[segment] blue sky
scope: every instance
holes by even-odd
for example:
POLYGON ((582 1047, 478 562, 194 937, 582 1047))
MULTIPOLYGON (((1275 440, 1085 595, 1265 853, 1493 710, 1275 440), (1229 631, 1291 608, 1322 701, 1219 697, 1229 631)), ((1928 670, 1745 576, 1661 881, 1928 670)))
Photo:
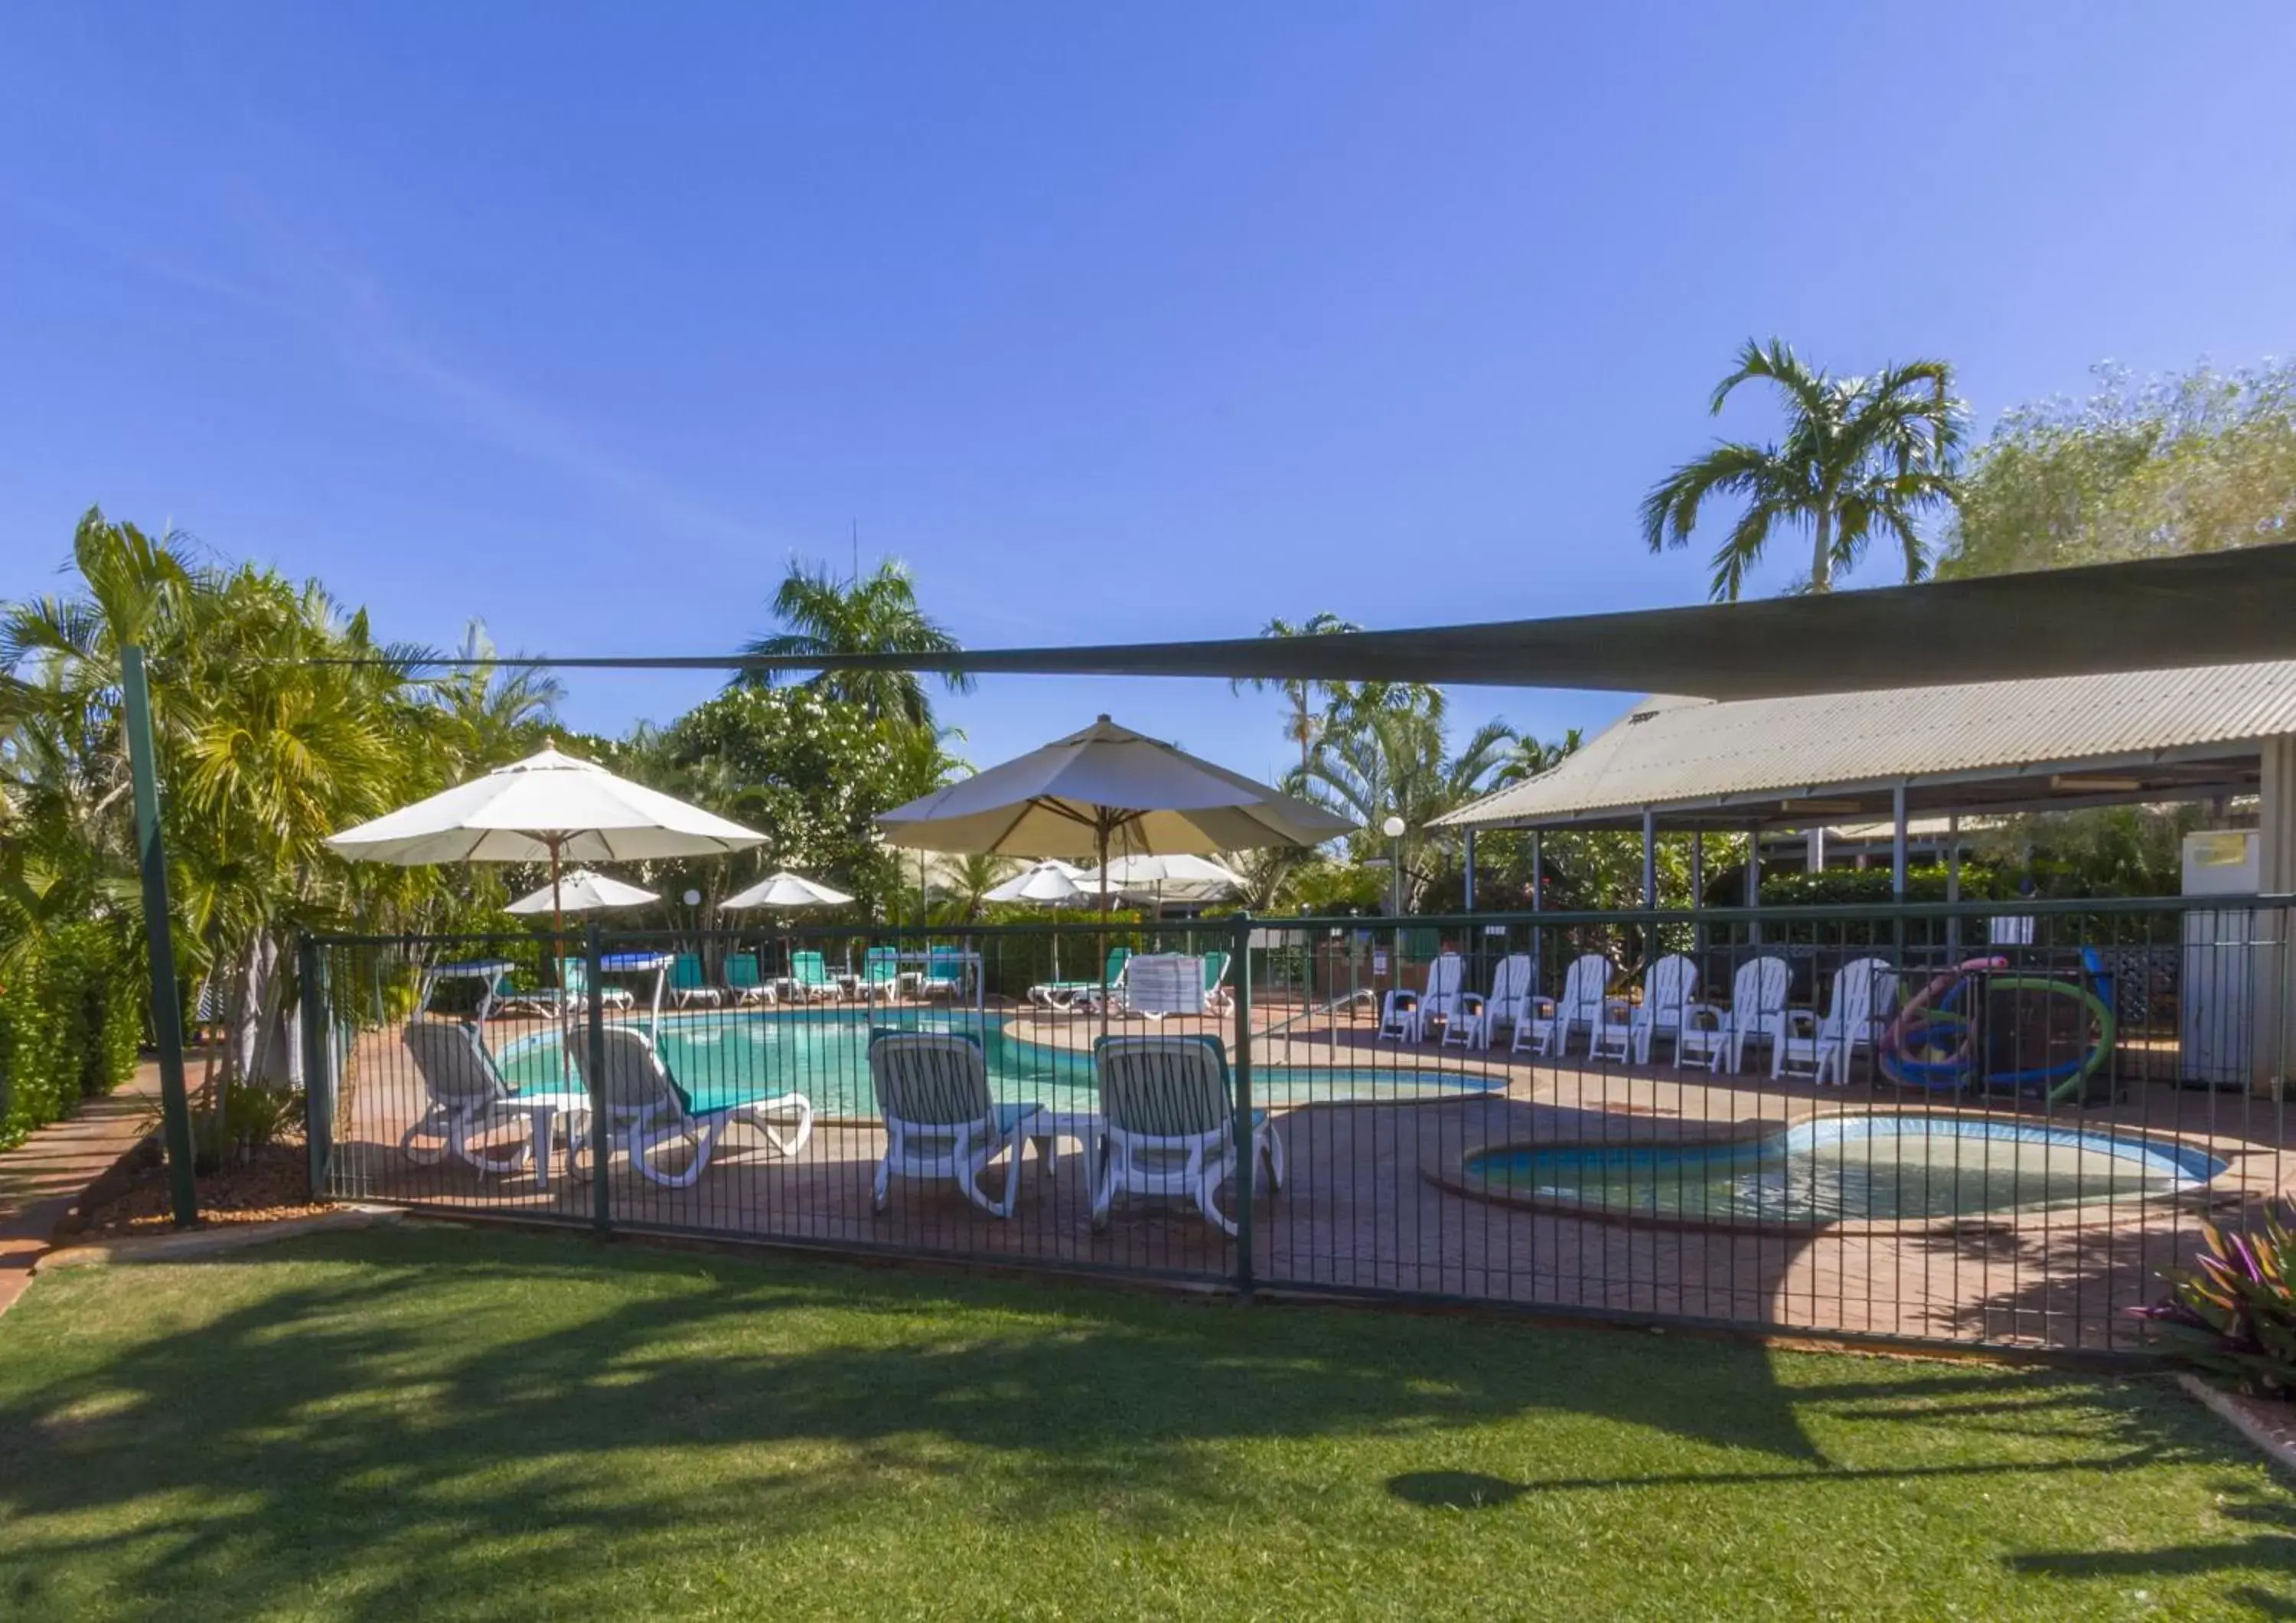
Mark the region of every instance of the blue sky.
MULTIPOLYGON (((1652 558, 1633 533, 1638 496, 1714 433, 1703 400, 1738 342, 1778 333, 1837 370, 1923 354, 1951 358, 1981 421, 2017 400, 2082 390, 2101 358, 2147 370, 2287 353, 2296 317, 2296 127, 2284 101, 2296 12, 2284 4, 1543 8, 1527 6, 320 6, 11 7, 0 37, 0 597, 45 590, 87 504, 325 581, 391 635, 450 644, 474 614, 508 647, 562 653, 724 651, 767 626, 763 603, 790 556, 909 559, 928 607, 977 646, 1239 634, 1325 607, 1381 628, 1697 600, 1705 549, 1652 558)), ((984 764, 1111 712, 1255 773, 1283 763, 1277 702, 1211 684, 1002 679, 946 707, 984 764)), ((701 678, 579 675, 569 719, 595 729, 672 714, 711 688, 701 678)), ((1611 696, 1472 689, 1453 702, 1546 733, 1613 713, 1611 696)), ((1751 402, 1721 426, 1759 436, 1770 420, 1751 402)))

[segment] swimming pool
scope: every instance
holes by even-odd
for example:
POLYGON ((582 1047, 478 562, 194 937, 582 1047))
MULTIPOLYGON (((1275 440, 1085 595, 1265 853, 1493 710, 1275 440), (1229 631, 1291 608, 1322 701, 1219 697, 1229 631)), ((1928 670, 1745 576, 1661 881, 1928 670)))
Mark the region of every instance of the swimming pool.
MULTIPOLYGON (((1003 1102, 1033 1101, 1061 1111, 1091 1111, 1096 1107, 1089 1052, 1025 1041, 1006 1032, 1002 1017, 918 1009, 834 1009, 729 1012, 662 1017, 655 1042, 669 1069, 701 1109, 717 1100, 790 1089, 804 1093, 823 1117, 873 1118, 877 1115, 868 1075, 866 1047, 871 1030, 890 1028, 966 1032, 982 1038, 993 1091, 1003 1102)), ((1255 1102, 1280 1108, 1320 1102, 1409 1102, 1477 1096, 1504 1088, 1505 1079, 1465 1072, 1406 1066, 1254 1068, 1255 1102)), ((508 1043, 496 1056, 504 1079, 518 1088, 558 1087, 568 1074, 558 1032, 553 1031, 508 1043)), ((1144 1029, 1136 1024, 1120 1028, 1131 1034, 1144 1029)))
POLYGON ((1583 1206, 1605 1213, 1696 1222, 1767 1223, 1915 1220, 2059 1209, 2104 1202, 2148 1199, 2199 1187, 2226 1170, 2226 1163, 2200 1150, 2170 1142, 2021 1122, 1944 1115, 1872 1113, 1830 1116, 1802 1123, 1759 1140, 1726 1144, 1669 1146, 1503 1146, 1469 1153, 1462 1165, 1468 1189, 1498 1198, 1583 1206))

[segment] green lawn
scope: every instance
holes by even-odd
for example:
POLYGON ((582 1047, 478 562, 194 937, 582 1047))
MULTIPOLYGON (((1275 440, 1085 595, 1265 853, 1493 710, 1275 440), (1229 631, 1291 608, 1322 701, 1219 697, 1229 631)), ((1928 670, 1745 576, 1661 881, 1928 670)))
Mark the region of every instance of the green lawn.
POLYGON ((1787 1354, 1678 1339, 1331 1310, 1200 1305, 1111 1291, 594 1247, 586 1240, 414 1226, 316 1238, 205 1263, 46 1274, 0 1325, 0 1619, 957 1617, 2116 1618, 2296 1614, 2296 1501, 2206 1414, 2158 1387, 1971 1367, 1787 1354))

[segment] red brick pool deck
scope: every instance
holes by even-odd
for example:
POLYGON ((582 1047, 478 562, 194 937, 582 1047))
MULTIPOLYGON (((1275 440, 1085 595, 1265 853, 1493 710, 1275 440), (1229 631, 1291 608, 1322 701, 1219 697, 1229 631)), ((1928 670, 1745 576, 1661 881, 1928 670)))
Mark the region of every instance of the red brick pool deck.
MULTIPOLYGON (((1468 1151, 1489 1144, 1580 1141, 1644 1144, 1753 1135, 1821 1111, 1930 1108, 1930 1098, 1860 1081, 1844 1088, 1656 1067, 1636 1067, 1376 1042, 1367 1012, 1255 1036, 1256 1062, 1267 1067, 1428 1069, 1479 1073, 1502 1084, 1487 1095, 1423 1103, 1317 1103, 1275 1112, 1289 1153, 1286 1187, 1255 1206, 1253 1271, 1265 1286, 1406 1292, 1651 1319, 1722 1321, 1782 1332, 1918 1338, 2085 1348, 2134 1346, 2127 1310, 2160 1296, 2159 1272, 2193 1255, 2202 1219, 2288 1190, 2296 1174, 2284 1102, 2131 1080, 2115 1103, 2052 1113, 2052 1123, 2172 1136, 2227 1159, 2231 1167, 2198 1195, 1931 1223, 1782 1226, 1754 1231, 1603 1218, 1495 1203, 1442 1187, 1468 1151)), ((607 1182, 615 1222, 758 1240, 914 1249, 1004 1261, 1227 1280, 1236 1270, 1235 1245, 1177 1203, 1119 1203, 1106 1231, 1095 1232, 1076 1144, 1061 1143, 1052 1178, 1032 1152, 1013 1216, 993 1220, 947 1186, 896 1182, 885 1213, 871 1211, 871 1183, 883 1140, 873 1122, 823 1122, 799 1158, 784 1160, 746 1128, 730 1129, 707 1173, 688 1190, 661 1189, 615 1164, 607 1182)), ((594 1187, 559 1168, 546 1193, 529 1171, 482 1176, 463 1162, 418 1168, 396 1147, 421 1098, 392 1030, 361 1037, 337 1108, 336 1193, 353 1198, 584 1221, 594 1212, 594 1187)), ((1009 1034, 1076 1049, 1100 1034, 1098 1017, 1005 1009, 1009 1034)), ((1231 1020, 1131 1020, 1111 1028, 1233 1034, 1231 1020)), ((2040 1120, 2033 1109, 1985 1112, 2040 1120)))

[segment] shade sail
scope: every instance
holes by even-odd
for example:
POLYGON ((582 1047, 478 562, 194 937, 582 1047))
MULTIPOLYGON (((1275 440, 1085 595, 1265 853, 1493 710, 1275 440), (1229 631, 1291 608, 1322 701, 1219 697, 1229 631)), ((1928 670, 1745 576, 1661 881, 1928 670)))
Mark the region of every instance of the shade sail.
POLYGON ((878 825, 890 843, 919 850, 1037 856, 1104 854, 1111 845, 1130 853, 1217 852, 1281 844, 1312 845, 1351 830, 1354 825, 1335 814, 1115 724, 1105 715, 1087 729, 881 815, 878 825))
POLYGON ((552 748, 330 837, 328 845, 348 858, 406 865, 474 861, 637 861, 705 855, 746 849, 762 843, 766 836, 552 748))
POLYGON ((1310 637, 799 658, 725 655, 546 660, 551 666, 730 670, 900 670, 979 674, 1084 674, 1310 680, 1414 680, 1455 685, 1529 686, 1742 698, 2256 662, 2296 656, 2296 543, 2226 552, 1741 603, 1310 637))
POLYGON ((849 904, 855 898, 803 876, 783 869, 718 903, 720 910, 742 910, 758 909, 789 910, 821 906, 849 904))
POLYGON ((548 885, 506 905, 505 912, 522 916, 600 910, 643 905, 659 900, 656 894, 632 885, 584 869, 562 876, 555 890, 548 885))

